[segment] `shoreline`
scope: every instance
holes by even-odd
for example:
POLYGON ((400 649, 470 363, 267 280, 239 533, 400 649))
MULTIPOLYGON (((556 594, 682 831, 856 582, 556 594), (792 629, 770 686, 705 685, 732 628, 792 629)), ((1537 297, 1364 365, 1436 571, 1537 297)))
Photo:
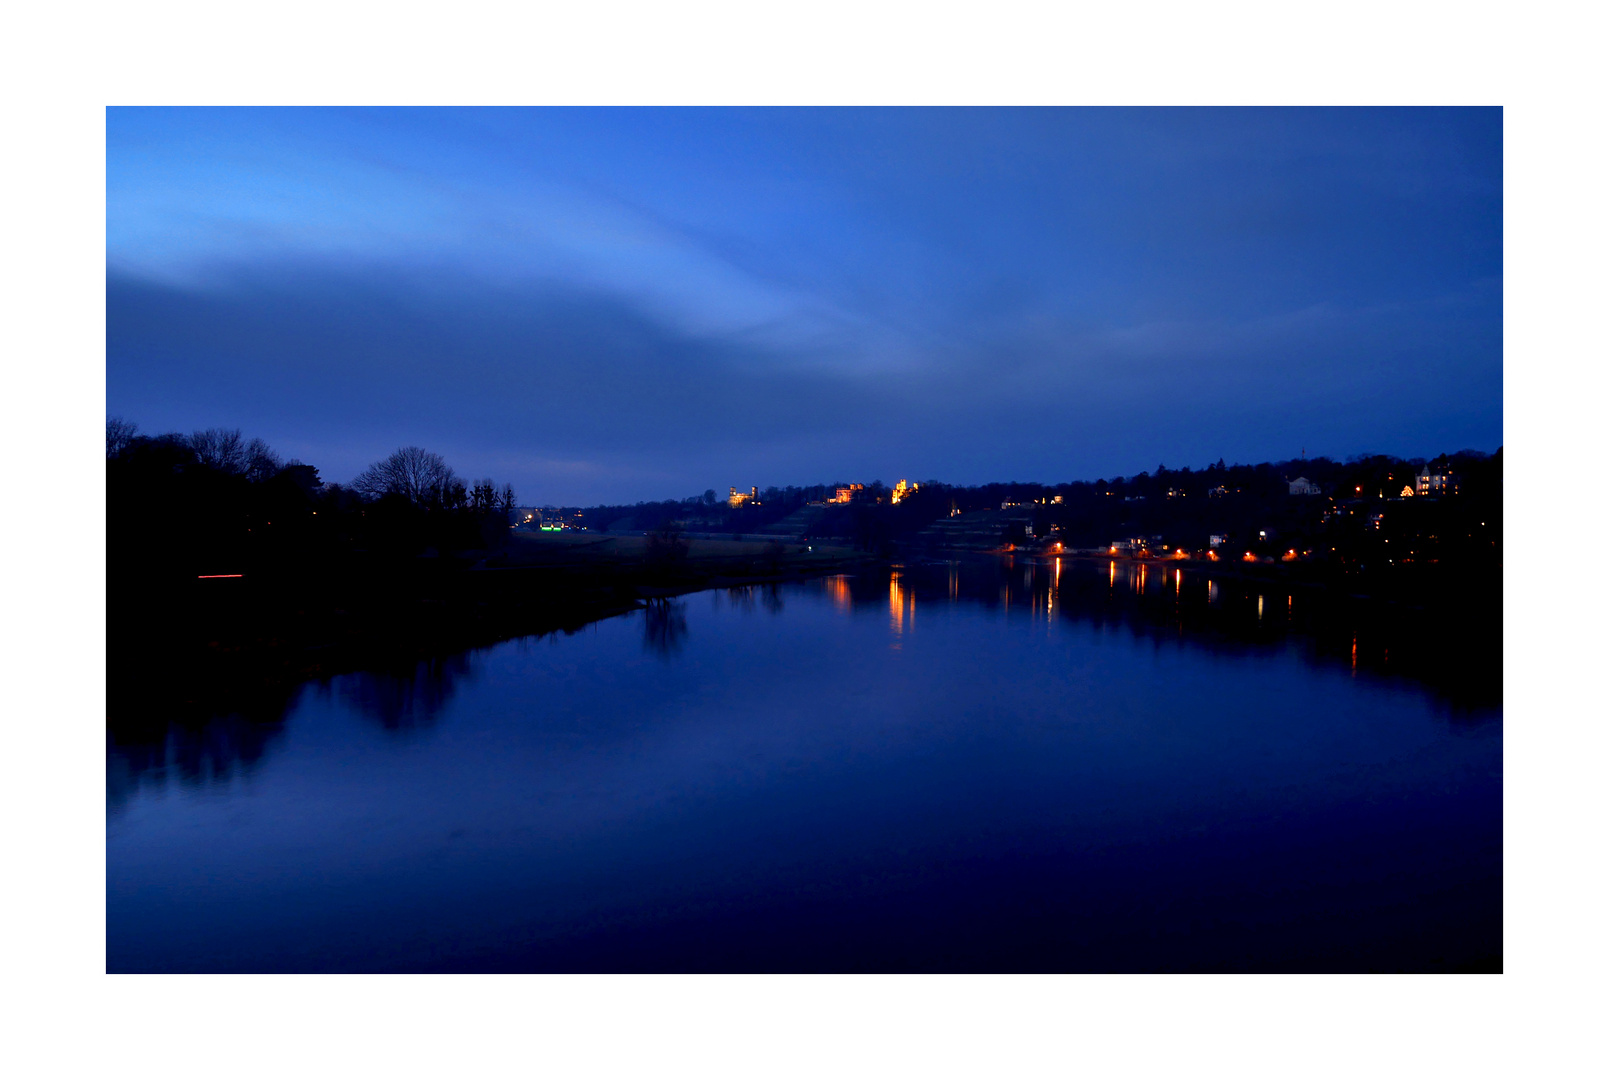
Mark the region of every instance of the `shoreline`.
MULTIPOLYGON (((355 671, 413 663, 526 637, 575 632, 594 623, 643 609, 653 602, 709 590, 809 580, 887 562, 865 553, 823 555, 805 562, 784 560, 774 572, 727 562, 649 564, 637 559, 584 564, 439 567, 406 566, 365 579, 354 594, 322 597, 317 584, 283 591, 272 581, 224 598, 220 590, 243 582, 207 582, 209 596, 194 595, 151 619, 148 613, 122 632, 115 617, 108 620, 107 725, 139 725, 168 710, 189 713, 213 711, 246 700, 292 692, 301 684, 355 671)), ((123 621, 130 621, 143 596, 122 596, 123 621)))
POLYGON ((887 569, 913 560, 998 559, 1018 556, 1037 561, 1070 560, 1093 564, 1122 562, 1292 591, 1321 592, 1341 602, 1422 615, 1476 614, 1464 596, 1457 604, 1433 595, 1391 596, 1357 590, 1357 584, 1299 576, 1287 564, 1214 563, 1196 559, 1139 558, 1090 553, 911 548, 886 556, 848 550, 776 552, 765 558, 677 558, 657 563, 636 555, 551 559, 585 553, 581 545, 543 545, 550 561, 488 566, 498 558, 400 564, 326 596, 318 581, 280 590, 271 582, 225 594, 239 582, 211 583, 165 613, 170 623, 124 628, 109 618, 107 712, 108 726, 140 725, 165 710, 183 713, 215 712, 245 701, 288 694, 304 683, 356 671, 410 664, 527 637, 575 632, 597 622, 645 609, 652 603, 716 589, 777 585, 872 569, 887 569))

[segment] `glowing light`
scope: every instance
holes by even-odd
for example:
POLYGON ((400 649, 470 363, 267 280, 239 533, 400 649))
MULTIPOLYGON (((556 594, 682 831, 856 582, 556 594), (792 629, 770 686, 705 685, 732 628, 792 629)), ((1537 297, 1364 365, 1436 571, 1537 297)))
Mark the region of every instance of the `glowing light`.
POLYGON ((903 634, 908 619, 914 626, 914 594, 903 587, 899 574, 895 573, 890 577, 890 627, 895 636, 903 634))
POLYGON ((1257 558, 1253 553, 1248 551, 1244 555, 1242 561, 1249 562, 1256 562, 1257 558))
POLYGON ((851 609, 851 601, 847 576, 837 575, 826 579, 825 583, 828 595, 835 609, 845 614, 849 613, 851 609))
POLYGON ((206 575, 197 575, 198 579, 238 578, 242 578, 244 574, 210 574, 206 575))

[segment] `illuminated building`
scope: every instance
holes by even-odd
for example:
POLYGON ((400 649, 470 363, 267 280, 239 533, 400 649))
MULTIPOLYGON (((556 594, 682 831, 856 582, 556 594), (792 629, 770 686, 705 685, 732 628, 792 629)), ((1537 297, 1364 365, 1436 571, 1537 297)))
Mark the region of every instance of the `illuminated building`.
POLYGON ((856 495, 864 490, 864 484, 851 484, 846 486, 836 488, 834 497, 828 501, 832 503, 843 504, 851 502, 856 495))
POLYGON ((1320 495, 1321 491, 1318 485, 1304 477, 1299 477, 1289 483, 1289 494, 1298 496, 1313 495, 1320 495))
POLYGON ((1415 488, 1419 496, 1457 494, 1457 479, 1448 469, 1428 466, 1415 477, 1415 488))
POLYGON ((748 493, 741 493, 734 487, 730 487, 729 492, 728 506, 733 508, 737 508, 749 503, 759 504, 757 487, 752 487, 748 493))
POLYGON ((897 504, 910 495, 914 493, 919 489, 919 485, 915 484, 907 484, 906 480, 901 478, 891 493, 891 503, 897 504))
POLYGON ((1148 538, 1142 536, 1122 539, 1114 542, 1109 546, 1109 554, 1140 555, 1148 554, 1150 548, 1160 542, 1160 537, 1148 538))

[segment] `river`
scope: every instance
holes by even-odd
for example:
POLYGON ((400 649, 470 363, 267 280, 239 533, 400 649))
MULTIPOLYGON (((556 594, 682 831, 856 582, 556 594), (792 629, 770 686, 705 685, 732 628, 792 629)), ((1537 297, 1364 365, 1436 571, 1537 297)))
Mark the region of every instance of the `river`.
POLYGON ((1358 971, 1499 970, 1502 950, 1502 725, 1499 640, 1455 641, 1413 617, 1160 564, 984 558, 906 564, 890 572, 693 594, 582 628, 383 671, 344 674, 215 716, 162 718, 107 733, 107 965, 109 971, 1358 971))

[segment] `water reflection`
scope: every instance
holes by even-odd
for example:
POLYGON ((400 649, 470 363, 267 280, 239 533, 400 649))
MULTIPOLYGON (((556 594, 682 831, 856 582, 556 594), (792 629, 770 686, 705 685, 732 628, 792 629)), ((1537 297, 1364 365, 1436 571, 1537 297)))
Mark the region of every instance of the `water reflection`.
POLYGON ((474 670, 470 654, 455 654, 331 677, 294 687, 243 688, 227 710, 146 716, 134 709, 121 714, 107 726, 107 794, 109 811, 117 812, 142 790, 225 788, 251 775, 282 736, 285 716, 305 698, 334 700, 397 736, 432 726, 474 670))
POLYGON ((890 615, 890 630, 896 640, 890 646, 896 650, 899 646, 898 638, 906 631, 908 621, 914 628, 914 611, 915 599, 914 594, 909 593, 902 587, 900 571, 895 570, 889 576, 889 592, 888 599, 890 615))
POLYGON ((473 678, 474 672, 468 653, 417 661, 386 669, 376 669, 339 676, 319 686, 332 692, 360 714, 374 721, 387 731, 401 733, 428 728, 433 725, 459 688, 460 682, 473 678))
MULTIPOLYGON (((912 634, 919 605, 971 603, 1010 616, 1015 604, 1044 627, 1068 620, 1221 653, 1244 653, 1294 647, 1313 664, 1335 664, 1347 671, 1418 682, 1441 704, 1466 717, 1488 716, 1501 706, 1501 630, 1437 622, 1433 614, 1372 606, 1321 593, 1304 596, 1303 612, 1295 612, 1293 595, 1285 594, 1285 619, 1266 619, 1266 584, 1204 577, 1171 567, 1173 589, 1146 590, 1153 571, 1142 563, 1054 558, 1044 562, 980 557, 905 563, 893 571, 831 576, 805 588, 822 590, 835 613, 845 616, 880 608, 893 650, 912 634)), ((109 806, 116 810, 143 787, 227 785, 249 774, 279 738, 283 718, 303 693, 334 697, 390 733, 399 734, 430 728, 475 670, 469 653, 344 675, 299 687, 243 691, 211 712, 149 714, 135 707, 108 724, 107 792, 109 806)), ((643 649, 667 662, 682 653, 689 631, 687 603, 678 599, 657 599, 643 608, 643 649)), ((784 613, 786 588, 768 584, 712 592, 712 600, 745 612, 784 613)))
POLYGON ((215 716, 168 716, 107 727, 106 777, 108 810, 115 813, 142 791, 160 792, 172 785, 191 790, 227 786, 255 771, 271 747, 283 737, 285 716, 300 695, 300 691, 287 691, 243 703, 241 710, 215 716))
MULTIPOLYGON (((669 659, 680 653, 688 633, 685 601, 665 598, 648 601, 643 611, 644 621, 643 649, 664 659, 669 659)), ((740 590, 730 590, 729 596, 737 607, 752 609, 754 600, 752 595, 740 590)))
POLYGON ((845 575, 834 575, 823 579, 827 594, 835 610, 844 614, 848 614, 851 608, 851 600, 849 588, 849 577, 845 575))
POLYGON ((107 962, 109 970, 1434 970, 1501 963, 1501 727, 1498 717, 1500 638, 1418 614, 1306 592, 1302 611, 1270 580, 1221 566, 1211 578, 1167 564, 1016 557, 922 561, 795 585, 711 591, 708 600, 660 599, 549 649, 510 643, 447 659, 328 679, 207 721, 164 715, 141 732, 120 726, 108 737, 107 962))
POLYGON ((1319 591, 1304 595, 1304 611, 1297 613, 1291 592, 1269 596, 1267 583, 1250 579, 1206 577, 1180 567, 1153 568, 1145 563, 1114 560, 1095 562, 1055 557, 1039 562, 1012 556, 905 562, 890 573, 835 576, 822 584, 839 612, 881 607, 888 619, 892 647, 911 631, 918 606, 964 600, 1010 614, 1014 605, 1027 609, 1036 621, 1070 620, 1126 630, 1147 638, 1175 640, 1216 652, 1241 653, 1296 646, 1312 664, 1335 664, 1425 685, 1437 700, 1458 710, 1489 711, 1501 705, 1501 635, 1496 622, 1484 628, 1438 618, 1434 613, 1373 604, 1319 591), (1269 619, 1269 605, 1283 598, 1284 619, 1269 619))

